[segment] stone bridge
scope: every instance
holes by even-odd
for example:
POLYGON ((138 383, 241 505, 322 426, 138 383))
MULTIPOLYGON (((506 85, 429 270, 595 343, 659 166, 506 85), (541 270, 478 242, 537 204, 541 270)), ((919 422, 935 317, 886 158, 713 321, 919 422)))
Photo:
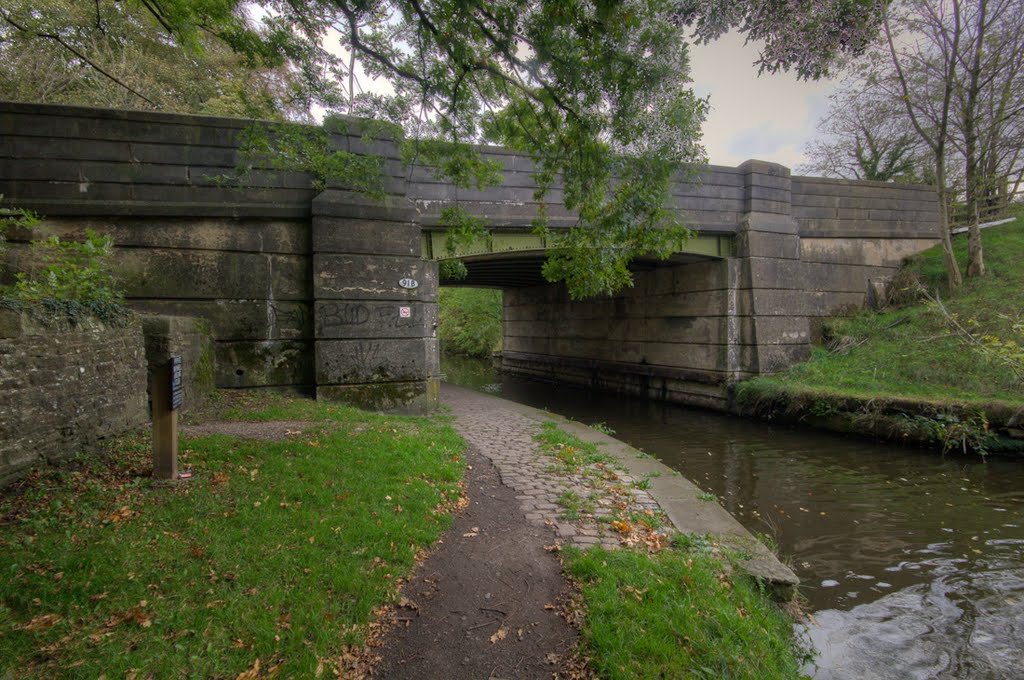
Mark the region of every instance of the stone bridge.
MULTIPOLYGON (((438 181, 429 167, 401 165, 395 141, 359 132, 358 121, 330 137, 335 148, 385 157, 387 197, 377 201, 336 186, 317 192, 306 174, 256 171, 243 187, 224 186, 238 159, 238 136, 250 123, 244 120, 34 104, 0 103, 0 190, 5 203, 35 210, 46 218, 33 233, 10 233, 9 271, 25 266, 25 241, 46 235, 79 236, 88 228, 112 234, 117 245, 116 266, 125 283, 130 304, 141 312, 206 318, 217 343, 216 380, 220 387, 296 387, 316 390, 317 396, 382 407, 406 403, 432 404, 440 372, 436 333, 438 285, 447 283, 504 288, 504 368, 510 372, 676 401, 727 409, 730 383, 745 377, 777 371, 805 356, 822 318, 865 305, 905 258, 936 242, 937 202, 930 187, 795 177, 781 165, 751 160, 736 168, 709 166, 696 185, 680 182, 673 187, 674 203, 697 233, 667 261, 637 260, 635 286, 612 297, 570 302, 563 285, 546 283, 539 273, 545 245, 529 226, 537 213, 530 159, 496 147, 483 152, 502 164, 504 180, 499 186, 475 192, 438 181), (469 274, 460 282, 438 281, 437 258, 446 254, 440 211, 455 201, 489 220, 493 238, 463 251, 469 274)), ((562 227, 574 223, 556 187, 548 196, 549 223, 562 227)))

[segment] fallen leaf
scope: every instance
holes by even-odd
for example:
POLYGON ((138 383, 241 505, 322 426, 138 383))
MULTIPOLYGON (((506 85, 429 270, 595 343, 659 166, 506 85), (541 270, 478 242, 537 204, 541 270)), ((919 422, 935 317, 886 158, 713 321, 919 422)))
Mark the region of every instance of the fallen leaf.
POLYGON ((560 544, 551 544, 543 546, 544 550, 548 552, 558 552, 562 549, 560 544))
POLYGON ((556 606, 552 604, 548 603, 547 603, 542 606, 546 610, 555 610, 556 606))
POLYGON ((252 667, 248 670, 243 672, 236 676, 236 680, 254 680, 260 676, 260 660, 257 658, 252 667))
POLYGON ((507 635, 507 631, 504 627, 500 627, 489 639, 490 643, 494 644, 498 641, 505 639, 507 635))
POLYGON ((53 614, 44 614, 36 617, 20 627, 21 630, 32 631, 44 630, 50 628, 62 619, 61 615, 53 614))

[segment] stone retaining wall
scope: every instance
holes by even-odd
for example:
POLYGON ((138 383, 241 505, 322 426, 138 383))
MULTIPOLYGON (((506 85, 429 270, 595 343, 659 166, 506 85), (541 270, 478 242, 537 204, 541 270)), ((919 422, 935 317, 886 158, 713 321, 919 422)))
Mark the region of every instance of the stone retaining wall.
POLYGON ((86 321, 74 326, 63 323, 44 324, 9 310, 0 310, 0 484, 13 479, 35 464, 58 460, 94 446, 98 441, 120 434, 147 421, 145 352, 140 324, 136 319, 125 327, 111 327, 95 321, 86 321))

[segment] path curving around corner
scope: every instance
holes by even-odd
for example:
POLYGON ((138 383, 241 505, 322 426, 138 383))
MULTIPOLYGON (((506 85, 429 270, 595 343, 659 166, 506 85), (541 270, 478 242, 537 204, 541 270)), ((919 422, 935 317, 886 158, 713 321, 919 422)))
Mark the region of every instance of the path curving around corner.
POLYGON ((555 545, 618 547, 630 539, 610 530, 599 518, 610 512, 612 503, 631 512, 664 512, 678 532, 710 534, 752 556, 743 566, 755 575, 785 589, 797 584, 796 577, 718 504, 700 500, 700 490, 671 469, 618 440, 560 416, 492 396, 445 384, 441 396, 455 418, 454 426, 467 443, 468 468, 466 477, 469 505, 403 589, 404 601, 397 613, 398 623, 384 640, 376 675, 388 678, 532 678, 575 677, 580 671, 571 655, 577 640, 576 630, 560 613, 571 593, 553 549, 555 545), (586 492, 580 479, 558 475, 533 439, 546 421, 556 421, 560 427, 583 440, 594 443, 626 471, 617 475, 613 498, 599 498, 593 517, 567 520, 558 499, 568 491, 586 492))

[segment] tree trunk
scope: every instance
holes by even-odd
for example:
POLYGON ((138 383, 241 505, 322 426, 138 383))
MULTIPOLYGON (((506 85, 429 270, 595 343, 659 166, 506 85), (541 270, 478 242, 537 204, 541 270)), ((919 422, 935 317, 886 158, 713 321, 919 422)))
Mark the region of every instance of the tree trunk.
POLYGON ((961 272, 953 251, 950 232, 948 198, 946 188, 946 176, 945 165, 940 154, 938 155, 936 169, 938 187, 939 209, 939 231, 942 242, 944 258, 948 276, 948 284, 950 293, 961 285, 963 281, 961 272))
POLYGON ((968 254, 967 277, 979 277, 984 275, 986 270, 984 263, 983 249, 977 200, 974 201, 974 214, 969 227, 968 254))

